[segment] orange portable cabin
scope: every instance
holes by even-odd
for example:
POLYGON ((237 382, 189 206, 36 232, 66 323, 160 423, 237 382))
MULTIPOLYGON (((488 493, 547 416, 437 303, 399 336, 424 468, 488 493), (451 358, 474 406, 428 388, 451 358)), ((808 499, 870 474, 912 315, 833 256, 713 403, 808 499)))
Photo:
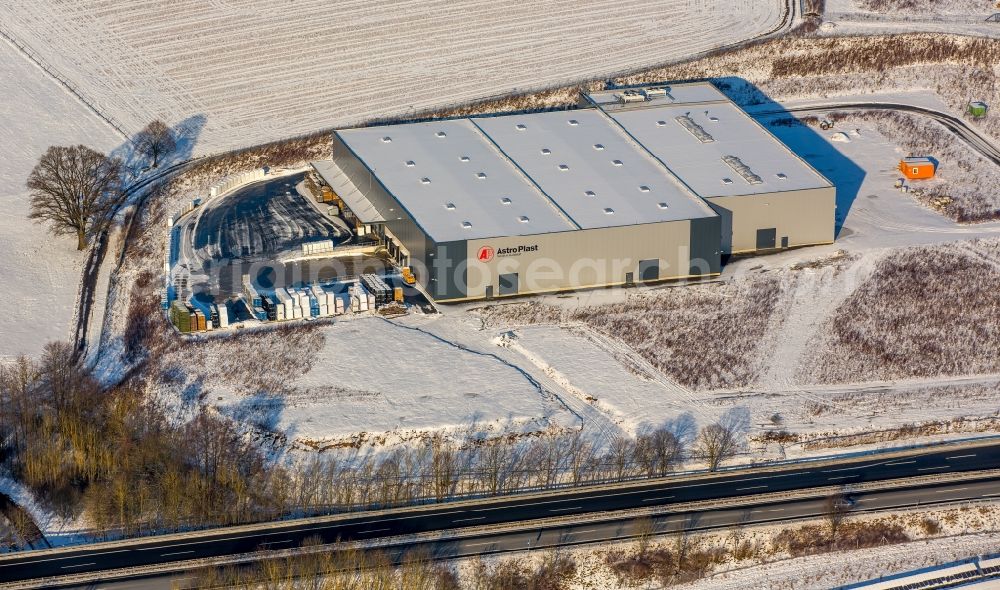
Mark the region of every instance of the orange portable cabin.
POLYGON ((909 180, 926 179, 932 178, 935 173, 935 165, 934 161, 926 157, 907 157, 900 161, 899 169, 904 176, 909 180))

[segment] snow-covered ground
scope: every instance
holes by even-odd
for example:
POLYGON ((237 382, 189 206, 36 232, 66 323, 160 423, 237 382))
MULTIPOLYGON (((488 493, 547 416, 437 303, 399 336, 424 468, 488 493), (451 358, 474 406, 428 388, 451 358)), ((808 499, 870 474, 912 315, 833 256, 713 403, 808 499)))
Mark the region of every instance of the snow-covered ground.
POLYGON ((39 156, 51 145, 69 145, 81 143, 102 151, 110 151, 122 143, 122 138, 62 87, 8 43, 0 40, 0 88, 4 88, 0 108, 0 215, 0 234, 3 244, 3 254, 0 258, 0 274, 4 279, 4 311, 0 316, 0 361, 22 354, 37 356, 47 341, 68 339, 85 254, 76 252, 76 238, 56 238, 47 233, 47 227, 28 221, 28 195, 24 183, 39 156))
POLYGON ((978 0, 826 0, 821 33, 838 35, 857 34, 874 34, 912 32, 940 32, 995 37, 1000 37, 1000 23, 984 21, 988 16, 1000 12, 995 3, 978 0))
MULTIPOLYGON (((755 459, 831 453, 844 446, 859 449, 894 443, 890 437, 843 441, 832 437, 966 416, 982 419, 997 415, 994 395, 1000 376, 951 377, 817 386, 803 380, 801 366, 816 360, 810 342, 883 257, 892 256, 895 248, 999 235, 1000 223, 960 225, 893 188, 900 148, 868 121, 857 121, 824 133, 814 127, 778 125, 771 129, 839 186, 843 226, 837 244, 736 261, 725 268, 721 281, 732 283, 726 292, 743 299, 755 291, 739 286, 771 281, 779 285, 777 311, 765 329, 749 385, 738 389, 693 391, 652 366, 642 351, 578 322, 530 325, 517 321, 481 324, 477 304, 441 307, 442 315, 404 317, 396 325, 374 318, 347 318, 317 329, 318 343, 300 351, 310 361, 300 367, 278 337, 263 338, 251 349, 288 377, 280 384, 259 380, 260 362, 249 356, 240 363, 225 360, 235 348, 223 339, 180 350, 162 364, 170 375, 172 366, 195 357, 207 368, 225 362, 249 365, 221 380, 216 371, 190 371, 183 381, 166 383, 161 392, 180 406, 197 397, 267 436, 301 450, 357 444, 380 447, 442 431, 457 437, 477 429, 488 434, 541 432, 580 427, 598 441, 620 433, 631 435, 684 418, 703 426, 731 409, 746 410, 752 416, 755 459), (799 438, 779 446, 767 440, 767 432, 785 429, 799 438), (850 142, 833 141, 833 132, 847 131, 850 142)), ((628 298, 677 294, 697 299, 697 292, 714 287, 664 287, 600 290, 530 299, 567 311, 622 304, 628 298)), ((950 426, 948 431, 924 434, 937 437, 968 436, 984 423, 975 421, 950 426)))
POLYGON ((626 4, 605 0, 532 2, 467 0, 412 0, 389 2, 308 0, 275 2, 244 0, 159 2, 149 1, 110 5, 107 1, 16 0, 0 4, 0 28, 31 48, 102 110, 132 133, 159 116, 172 125, 195 115, 205 116, 205 124, 195 150, 203 154, 388 116, 398 116, 504 94, 575 83, 675 60, 755 37, 779 26, 786 4, 783 0, 712 0, 694 5, 688 0, 639 0, 626 4))
MULTIPOLYGON (((434 320, 417 316, 394 320, 360 316, 338 321, 322 330, 322 336, 276 352, 273 339, 253 346, 263 354, 310 357, 302 366, 280 361, 275 368, 287 367, 287 374, 277 379, 280 389, 258 387, 247 379, 247 372, 188 375, 163 389, 181 412, 194 395, 240 423, 251 425, 262 435, 276 434, 295 449, 321 449, 357 445, 381 446, 424 437, 431 432, 446 432, 461 440, 465 434, 492 436, 577 428, 578 418, 518 367, 497 356, 486 343, 483 350, 468 349, 428 330, 434 320)), ((242 362, 225 358, 241 352, 221 340, 181 351, 180 357, 203 366, 242 362)), ((174 366, 170 356, 163 365, 174 366)))

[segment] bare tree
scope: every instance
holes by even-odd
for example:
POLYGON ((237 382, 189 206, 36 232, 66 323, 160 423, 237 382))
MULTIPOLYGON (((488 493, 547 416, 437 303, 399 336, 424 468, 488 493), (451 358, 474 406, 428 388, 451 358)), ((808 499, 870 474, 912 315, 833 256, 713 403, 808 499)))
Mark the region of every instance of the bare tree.
POLYGON ((733 457, 743 447, 749 428, 749 414, 745 408, 733 408, 725 413, 718 422, 706 426, 701 429, 697 438, 696 448, 698 453, 708 464, 710 471, 716 471, 722 462, 733 457))
POLYGON ((122 182, 122 163, 118 158, 112 158, 82 145, 68 147, 51 146, 40 159, 30 174, 26 183, 31 195, 29 219, 50 222, 52 232, 57 235, 76 235, 78 239, 78 250, 85 250, 91 237, 101 231, 109 222, 123 201, 122 182))
POLYGON ((136 150, 150 159, 152 168, 156 168, 161 157, 173 152, 177 146, 173 131, 162 120, 154 120, 145 127, 134 139, 136 150))
POLYGON ((829 528, 831 543, 836 545, 838 533, 851 508, 851 504, 846 494, 842 492, 830 495, 825 501, 824 505, 825 513, 825 518, 829 528))

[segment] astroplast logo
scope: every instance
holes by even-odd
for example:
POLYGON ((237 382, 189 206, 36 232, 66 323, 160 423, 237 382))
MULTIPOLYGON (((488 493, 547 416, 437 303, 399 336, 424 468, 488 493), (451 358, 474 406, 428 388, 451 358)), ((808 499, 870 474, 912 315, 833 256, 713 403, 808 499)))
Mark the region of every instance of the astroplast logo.
POLYGON ((479 249, 478 253, 477 258, 480 262, 488 262, 494 258, 495 252, 493 248, 489 246, 484 246, 479 249))

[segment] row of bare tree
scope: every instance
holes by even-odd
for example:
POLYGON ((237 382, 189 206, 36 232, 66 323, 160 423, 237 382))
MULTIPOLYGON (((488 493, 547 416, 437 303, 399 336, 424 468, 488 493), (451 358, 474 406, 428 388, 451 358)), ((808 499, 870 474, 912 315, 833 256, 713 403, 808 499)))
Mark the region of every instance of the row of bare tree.
POLYGON ((185 425, 168 421, 163 410, 144 395, 142 383, 130 382, 106 391, 72 361, 72 348, 64 344, 50 344, 39 362, 22 359, 12 366, 0 367, 0 447, 5 468, 32 489, 43 503, 64 516, 75 516, 82 512, 92 527, 117 535, 137 535, 186 527, 242 523, 299 514, 313 514, 441 501, 468 496, 494 496, 516 492, 669 475, 691 457, 702 459, 712 470, 738 452, 745 440, 747 420, 743 414, 731 413, 699 430, 688 416, 635 437, 619 436, 609 441, 594 441, 577 432, 520 441, 489 439, 460 445, 437 435, 422 443, 373 454, 321 454, 293 468, 269 460, 229 421, 205 410, 185 425))
MULTIPOLYGON (((48 223, 51 232, 56 235, 76 235, 78 250, 84 250, 92 237, 103 231, 127 198, 128 184, 138 175, 137 171, 128 169, 121 158, 107 155, 83 145, 70 146, 52 146, 42 155, 25 183, 30 192, 30 219, 48 223)), ((156 168, 163 157, 176 150, 177 140, 173 131, 162 121, 156 119, 131 140, 132 149, 147 159, 150 167, 156 168)))

